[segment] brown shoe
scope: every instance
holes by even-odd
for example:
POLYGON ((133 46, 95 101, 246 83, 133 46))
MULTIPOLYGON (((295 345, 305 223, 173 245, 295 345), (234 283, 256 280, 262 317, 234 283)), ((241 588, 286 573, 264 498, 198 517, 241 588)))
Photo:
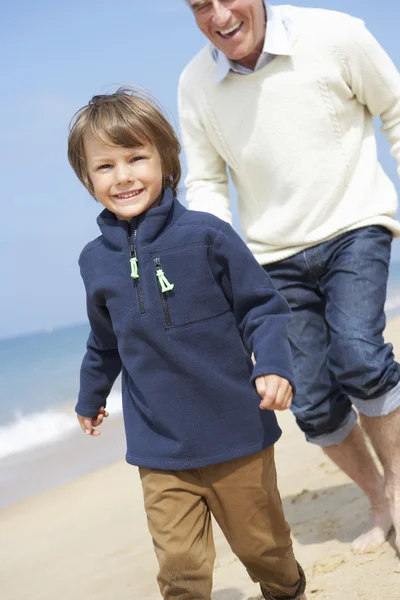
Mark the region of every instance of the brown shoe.
MULTIPOLYGON (((297 563, 299 573, 300 577, 300 581, 296 595, 292 600, 306 600, 305 592, 306 584, 306 579, 304 571, 299 563, 297 563)), ((263 596, 265 600, 276 600, 261 584, 260 585, 263 596)))

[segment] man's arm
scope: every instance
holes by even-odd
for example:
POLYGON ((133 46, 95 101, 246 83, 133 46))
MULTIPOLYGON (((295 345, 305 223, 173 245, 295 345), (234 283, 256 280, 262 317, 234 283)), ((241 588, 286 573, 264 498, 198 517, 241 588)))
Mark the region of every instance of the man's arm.
POLYGON ((289 381, 294 391, 294 379, 292 359, 287 330, 287 323, 291 314, 287 302, 275 287, 267 273, 257 262, 242 240, 228 224, 223 224, 215 239, 210 256, 211 267, 217 282, 222 289, 234 315, 245 345, 254 354, 256 362, 252 374, 252 382, 262 375, 277 375, 289 381))
POLYGON ((232 222, 229 199, 227 170, 226 164, 209 139, 192 98, 181 77, 178 93, 178 102, 181 134, 187 165, 187 175, 185 182, 187 189, 186 197, 189 209, 212 213, 227 222, 232 222))
POLYGON ((350 28, 344 32, 337 48, 345 73, 347 83, 359 102, 367 106, 372 115, 380 117, 382 122, 382 131, 386 132, 391 146, 391 152, 398 162, 398 172, 400 176, 400 73, 388 55, 371 33, 367 29, 361 20, 354 19, 350 28))

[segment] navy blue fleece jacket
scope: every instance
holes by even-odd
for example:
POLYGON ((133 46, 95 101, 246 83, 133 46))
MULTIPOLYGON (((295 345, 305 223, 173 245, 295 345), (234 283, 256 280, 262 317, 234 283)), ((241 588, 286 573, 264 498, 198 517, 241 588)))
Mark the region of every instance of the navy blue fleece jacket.
POLYGON ((281 433, 273 412, 260 410, 254 379, 260 374, 278 374, 293 383, 292 361, 287 335, 288 305, 240 238, 229 225, 209 214, 186 210, 167 189, 160 205, 130 222, 118 221, 113 213, 105 209, 97 219, 102 235, 87 245, 80 256, 80 267, 87 294, 87 307, 91 330, 81 370, 80 394, 75 412, 84 416, 95 416, 100 406, 104 405, 114 382, 122 368, 122 400, 127 442, 127 461, 132 464, 152 468, 177 470, 202 467, 255 453, 276 442, 281 433), (254 367, 251 358, 252 351, 257 359, 254 367))

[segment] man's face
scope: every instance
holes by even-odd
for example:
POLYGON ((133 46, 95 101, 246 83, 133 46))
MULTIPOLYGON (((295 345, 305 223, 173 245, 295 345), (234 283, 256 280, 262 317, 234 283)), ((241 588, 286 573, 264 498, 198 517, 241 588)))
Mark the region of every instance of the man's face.
POLYGON ((189 0, 197 25, 210 41, 230 59, 241 63, 252 68, 261 53, 265 36, 265 12, 263 0, 189 0))

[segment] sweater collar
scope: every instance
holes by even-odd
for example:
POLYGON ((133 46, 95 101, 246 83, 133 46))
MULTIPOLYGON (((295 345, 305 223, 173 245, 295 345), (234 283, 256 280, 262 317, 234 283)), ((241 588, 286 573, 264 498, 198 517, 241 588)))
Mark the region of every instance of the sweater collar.
POLYGON ((138 244, 148 244, 154 241, 165 227, 166 227, 176 220, 186 209, 182 206, 174 195, 171 189, 167 188, 164 192, 160 205, 150 209, 137 217, 132 218, 130 222, 118 220, 114 213, 105 208, 97 218, 98 225, 104 237, 111 245, 120 249, 126 248, 132 235, 136 231, 136 239, 138 244))

